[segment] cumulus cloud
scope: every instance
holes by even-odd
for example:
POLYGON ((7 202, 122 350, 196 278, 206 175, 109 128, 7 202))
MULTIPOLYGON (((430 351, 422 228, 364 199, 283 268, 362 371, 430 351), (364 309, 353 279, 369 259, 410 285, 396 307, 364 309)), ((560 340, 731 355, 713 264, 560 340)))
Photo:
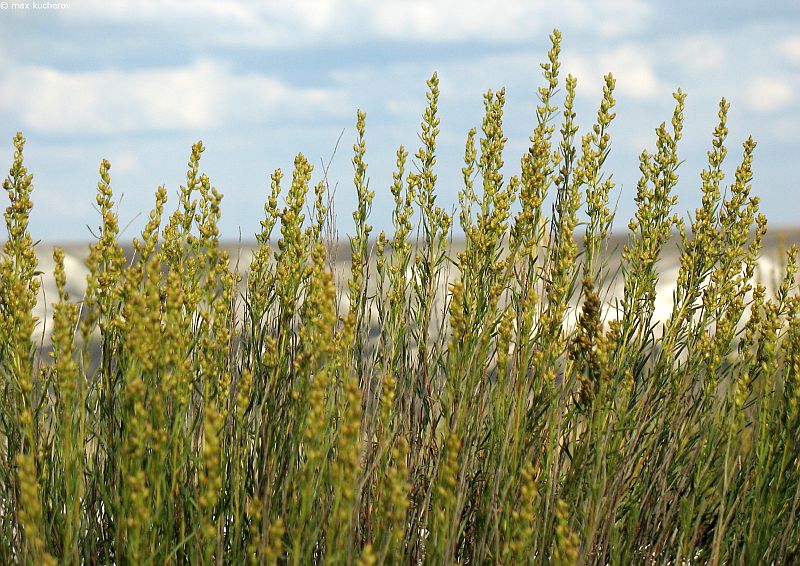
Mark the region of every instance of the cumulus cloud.
POLYGON ((51 133, 107 134, 146 131, 204 129, 273 117, 290 106, 297 117, 334 112, 341 107, 341 93, 330 89, 294 87, 273 76, 258 74, 235 74, 226 65, 210 60, 201 60, 185 67, 127 70, 115 69, 85 72, 71 72, 48 67, 31 66, 8 69, 0 75, 0 109, 15 112, 24 126, 34 130, 51 133))
POLYGON ((752 80, 745 90, 745 102, 754 110, 762 112, 772 112, 781 110, 788 106, 794 99, 794 94, 792 86, 787 80, 776 77, 769 77, 761 76, 752 80))
POLYGON ((726 61, 727 52, 720 37, 716 37, 709 35, 698 35, 688 37, 677 43, 675 57, 683 68, 693 72, 704 72, 719 69, 726 61))
POLYGON ((588 95, 596 97, 602 87, 602 77, 610 71, 617 80, 617 93, 639 100, 652 99, 669 91, 669 88, 658 79, 653 58, 640 44, 624 44, 614 49, 594 53, 569 51, 565 54, 563 66, 565 72, 571 73, 579 78, 579 88, 582 83, 587 87, 588 95))
POLYGON ((123 0, 83 0, 60 14, 65 18, 74 21, 102 21, 132 23, 140 22, 179 21, 190 22, 198 18, 215 19, 219 22, 233 22, 244 23, 253 17, 254 12, 250 2, 238 0, 223 2, 216 0, 194 0, 188 3, 182 0, 139 0, 133 3, 123 0))
POLYGON ((116 173, 128 173, 136 170, 139 166, 139 159, 136 154, 129 150, 125 150, 115 155, 113 154, 109 157, 111 164, 112 162, 116 173))
POLYGON ((794 36, 785 39, 781 43, 781 51, 785 58, 791 62, 800 64, 800 36, 794 36))
POLYGON ((188 3, 171 0, 141 0, 135 3, 118 0, 86 0, 81 6, 64 14, 68 19, 88 21, 149 22, 156 24, 179 21, 190 29, 199 21, 213 21, 216 25, 216 33, 212 32, 211 40, 218 42, 283 48, 331 43, 352 43, 368 39, 408 41, 450 42, 476 40, 499 42, 525 41, 539 37, 555 25, 580 31, 592 31, 604 37, 615 37, 642 30, 651 15, 651 9, 644 0, 567 0, 560 2, 545 0, 509 0, 499 5, 481 0, 384 0, 378 3, 359 0, 270 0, 263 2, 244 0, 198 0, 188 3))

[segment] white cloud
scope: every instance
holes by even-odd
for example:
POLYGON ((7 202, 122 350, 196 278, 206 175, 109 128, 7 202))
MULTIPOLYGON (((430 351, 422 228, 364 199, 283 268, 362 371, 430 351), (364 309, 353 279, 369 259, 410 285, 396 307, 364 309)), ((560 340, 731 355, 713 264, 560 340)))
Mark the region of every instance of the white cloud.
POLYGON ((676 59, 683 68, 695 72, 704 72, 719 69, 725 62, 727 54, 725 48, 722 44, 721 38, 707 35, 689 36, 676 44, 676 59))
POLYGON ((634 45, 625 45, 598 57, 600 66, 609 70, 617 79, 620 93, 639 99, 646 99, 653 98, 665 92, 666 87, 662 85, 657 77, 653 63, 649 57, 638 47, 634 45))
POLYGON ((236 0, 224 2, 217 0, 195 0, 188 2, 181 0, 137 0, 137 2, 129 2, 125 0, 82 0, 70 7, 72 8, 59 13, 66 19, 77 21, 103 21, 128 23, 184 20, 188 22, 196 18, 214 19, 219 22, 245 23, 255 15, 254 8, 251 2, 236 0))
POLYGON ((639 100, 656 98, 669 90, 667 86, 662 84, 657 76, 652 58, 640 45, 624 44, 618 48, 593 54, 571 51, 566 52, 563 58, 563 71, 574 75, 579 78, 578 88, 585 94, 595 97, 601 92, 603 76, 609 72, 613 74, 616 80, 618 94, 625 95, 639 100))
POLYGON ((187 68, 128 71, 110 70, 94 72, 68 72, 46 67, 26 67, 10 70, 0 79, 2 95, 0 106, 17 112, 26 126, 36 130, 63 133, 108 133, 155 129, 195 128, 210 126, 213 119, 212 109, 220 101, 216 100, 218 93, 211 85, 217 70, 212 63, 201 62, 187 68))
POLYGON ((123 151, 115 155, 112 154, 109 160, 112 164, 114 170, 118 173, 128 173, 136 170, 139 166, 139 159, 136 154, 129 150, 127 151, 123 151))
POLYGON ((245 44, 281 48, 336 43, 351 43, 371 39, 443 42, 478 40, 501 43, 541 39, 555 25, 584 32, 591 31, 605 37, 616 37, 642 30, 651 15, 651 7, 643 0, 567 0, 560 2, 545 0, 508 0, 500 4, 481 0, 385 0, 377 2, 362 0, 270 0, 263 2, 244 0, 195 0, 189 3, 175 0, 140 0, 135 3, 118 0, 87 0, 81 5, 64 13, 64 17, 79 21, 145 22, 156 24, 180 22, 187 26, 195 26, 199 21, 213 22, 216 29, 199 39, 216 43, 245 44))
POLYGON ((763 77, 757 77, 750 82, 745 91, 745 100, 750 107, 754 110, 762 112, 772 112, 782 110, 794 100, 794 93, 791 84, 787 81, 783 79, 775 77, 763 77))
POLYGON ((115 69, 92 72, 68 72, 46 67, 24 67, 8 70, 0 76, 0 108, 17 114, 26 128, 53 133, 68 133, 99 134, 162 130, 204 129, 264 119, 291 107, 295 116, 306 116, 334 112, 341 107, 341 93, 329 89, 295 88, 274 77, 260 74, 234 74, 224 65, 216 61, 202 60, 184 67, 124 71, 115 69))
POLYGON ((649 22, 652 14, 652 6, 647 2, 636 0, 609 0, 597 2, 590 2, 582 0, 568 0, 564 3, 556 2, 546 2, 553 18, 557 21, 564 19, 570 24, 582 30, 593 30, 605 37, 618 37, 643 31, 649 22))
POLYGON ((791 62, 800 64, 800 35, 787 38, 781 42, 781 53, 791 62))
POLYGON ((375 3, 368 16, 375 36, 400 40, 424 40, 438 42, 445 42, 469 39, 500 40, 517 40, 532 37, 545 31, 541 17, 537 17, 543 10, 543 4, 537 1, 521 2, 514 1, 505 3, 501 11, 488 2, 460 2, 456 0, 446 0, 435 3, 423 0, 412 0, 403 2, 393 1, 375 3))

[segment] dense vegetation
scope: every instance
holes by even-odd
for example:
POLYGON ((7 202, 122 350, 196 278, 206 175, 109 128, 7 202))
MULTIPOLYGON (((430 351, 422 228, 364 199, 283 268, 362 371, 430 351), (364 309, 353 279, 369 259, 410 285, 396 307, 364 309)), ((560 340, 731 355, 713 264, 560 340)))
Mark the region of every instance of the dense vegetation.
POLYGON ((37 321, 32 314, 40 289, 35 246, 28 229, 33 179, 23 164, 23 135, 16 134, 14 162, 6 181, 8 234, 0 261, 0 562, 7 564, 220 564, 224 563, 553 564, 797 564, 800 559, 800 300, 795 283, 796 249, 787 253, 785 277, 773 294, 752 280, 767 225, 750 190, 754 141, 747 139, 730 185, 724 186, 728 105, 723 99, 701 183, 702 205, 685 223, 673 213, 685 95, 678 90, 672 121, 657 127, 655 151, 641 153, 636 205, 618 274, 607 264, 613 182, 603 167, 610 148, 615 81, 608 75, 596 120, 578 140, 573 76, 560 83, 559 33, 554 31, 530 143, 514 177, 504 177, 503 90, 486 93, 483 124, 467 136, 458 219, 466 241, 457 255, 450 244, 453 219, 437 200, 436 158, 438 78, 430 78, 418 152, 397 149, 392 233, 374 235, 368 223, 373 194, 367 184, 365 116, 359 111, 353 161, 358 198, 349 275, 335 277, 329 192, 324 179, 312 186, 312 166, 298 154, 289 183, 275 170, 246 282, 219 245, 220 194, 200 169, 202 143, 194 145, 176 210, 164 220, 167 192, 162 186, 131 260, 121 248, 108 162, 102 162, 96 202, 103 220, 88 258, 88 292, 77 301, 65 292, 64 252, 55 249, 57 296, 50 356, 39 355, 37 321), (672 313, 661 323, 653 317, 660 251, 679 233, 680 269, 672 313), (623 298, 608 306, 602 300, 614 277, 624 278, 623 298), (547 194, 555 195, 551 216, 542 212, 547 194))

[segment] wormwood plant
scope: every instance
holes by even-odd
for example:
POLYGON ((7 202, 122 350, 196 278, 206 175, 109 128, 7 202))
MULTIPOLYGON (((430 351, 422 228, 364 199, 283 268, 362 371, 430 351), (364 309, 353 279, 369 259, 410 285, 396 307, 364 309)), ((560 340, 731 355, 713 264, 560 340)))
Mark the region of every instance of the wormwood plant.
POLYGON ((724 187, 728 105, 723 99, 701 183, 702 204, 686 223, 674 213, 685 95, 678 90, 672 120, 657 127, 655 150, 642 152, 634 215, 622 254, 623 298, 610 306, 603 301, 615 274, 608 269, 611 177, 603 168, 610 150, 615 80, 608 74, 595 121, 580 135, 574 104, 577 80, 560 74, 560 33, 554 31, 529 146, 515 176, 505 177, 504 90, 486 92, 483 124, 467 133, 458 221, 466 239, 458 254, 450 244, 453 219, 437 199, 438 78, 430 78, 418 149, 413 157, 400 146, 391 188, 393 233, 373 235, 368 221, 373 195, 367 181, 366 116, 359 111, 353 161, 358 202, 346 290, 336 286, 332 269, 329 201, 325 179, 312 187, 312 165, 298 154, 290 178, 274 171, 255 250, 244 282, 219 243, 220 194, 201 170, 202 143, 194 145, 174 213, 164 218, 167 194, 162 186, 131 259, 121 248, 108 161, 102 161, 98 186, 99 236, 89 251, 87 293, 76 301, 67 295, 63 250, 54 250, 56 289, 50 359, 38 354, 34 309, 40 289, 34 243, 28 229, 33 179, 23 163, 24 136, 16 134, 14 162, 3 185, 11 201, 5 215, 8 234, 0 261, 0 562, 7 564, 695 564, 795 564, 800 562, 800 300, 795 282, 797 249, 788 250, 785 275, 774 296, 752 281, 767 224, 750 189, 754 142, 748 138, 730 184, 724 187), (659 255, 677 230, 681 266, 671 314, 663 321, 654 320, 659 255), (556 195, 551 216, 542 211, 547 194, 556 195))

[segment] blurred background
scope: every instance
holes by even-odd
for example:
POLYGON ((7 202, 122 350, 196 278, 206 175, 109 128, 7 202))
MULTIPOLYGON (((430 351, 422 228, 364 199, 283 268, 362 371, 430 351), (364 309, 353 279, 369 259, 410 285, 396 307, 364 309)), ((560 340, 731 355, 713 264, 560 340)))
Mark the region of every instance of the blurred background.
POLYGON ((436 70, 441 78, 439 161, 440 201, 448 209, 457 202, 466 132, 482 120, 482 92, 506 86, 507 174, 515 173, 535 123, 536 88, 542 84, 539 66, 549 47, 548 35, 555 26, 563 31, 563 72, 578 76, 578 123, 590 126, 599 103, 604 72, 613 72, 617 79, 617 117, 608 169, 617 183, 619 229, 633 213, 638 153, 654 144, 654 127, 671 116, 675 88, 688 92, 678 208, 683 214, 699 205, 699 181, 721 96, 731 101, 729 180, 748 134, 757 140, 754 189, 773 228, 797 225, 800 201, 800 4, 795 0, 746 1, 546 0, 473 1, 367 0, 292 1, 200 0, 69 0, 65 2, 3 2, 0 6, 0 164, 4 175, 12 160, 11 138, 18 129, 27 135, 26 161, 35 178, 31 235, 48 242, 86 242, 100 219, 93 206, 100 159, 110 159, 124 239, 130 240, 144 225, 157 185, 166 184, 174 205, 193 141, 203 139, 207 147, 202 166, 223 194, 222 238, 249 241, 257 230, 272 170, 279 167, 289 174, 295 153, 302 152, 316 165, 315 181, 333 154, 329 178, 335 189, 339 233, 349 231, 354 203, 351 160, 356 108, 367 111, 367 156, 371 187, 376 193, 371 223, 379 230, 390 226, 390 183, 397 145, 404 144, 413 154, 419 144, 416 132, 425 103, 425 81, 436 70))

